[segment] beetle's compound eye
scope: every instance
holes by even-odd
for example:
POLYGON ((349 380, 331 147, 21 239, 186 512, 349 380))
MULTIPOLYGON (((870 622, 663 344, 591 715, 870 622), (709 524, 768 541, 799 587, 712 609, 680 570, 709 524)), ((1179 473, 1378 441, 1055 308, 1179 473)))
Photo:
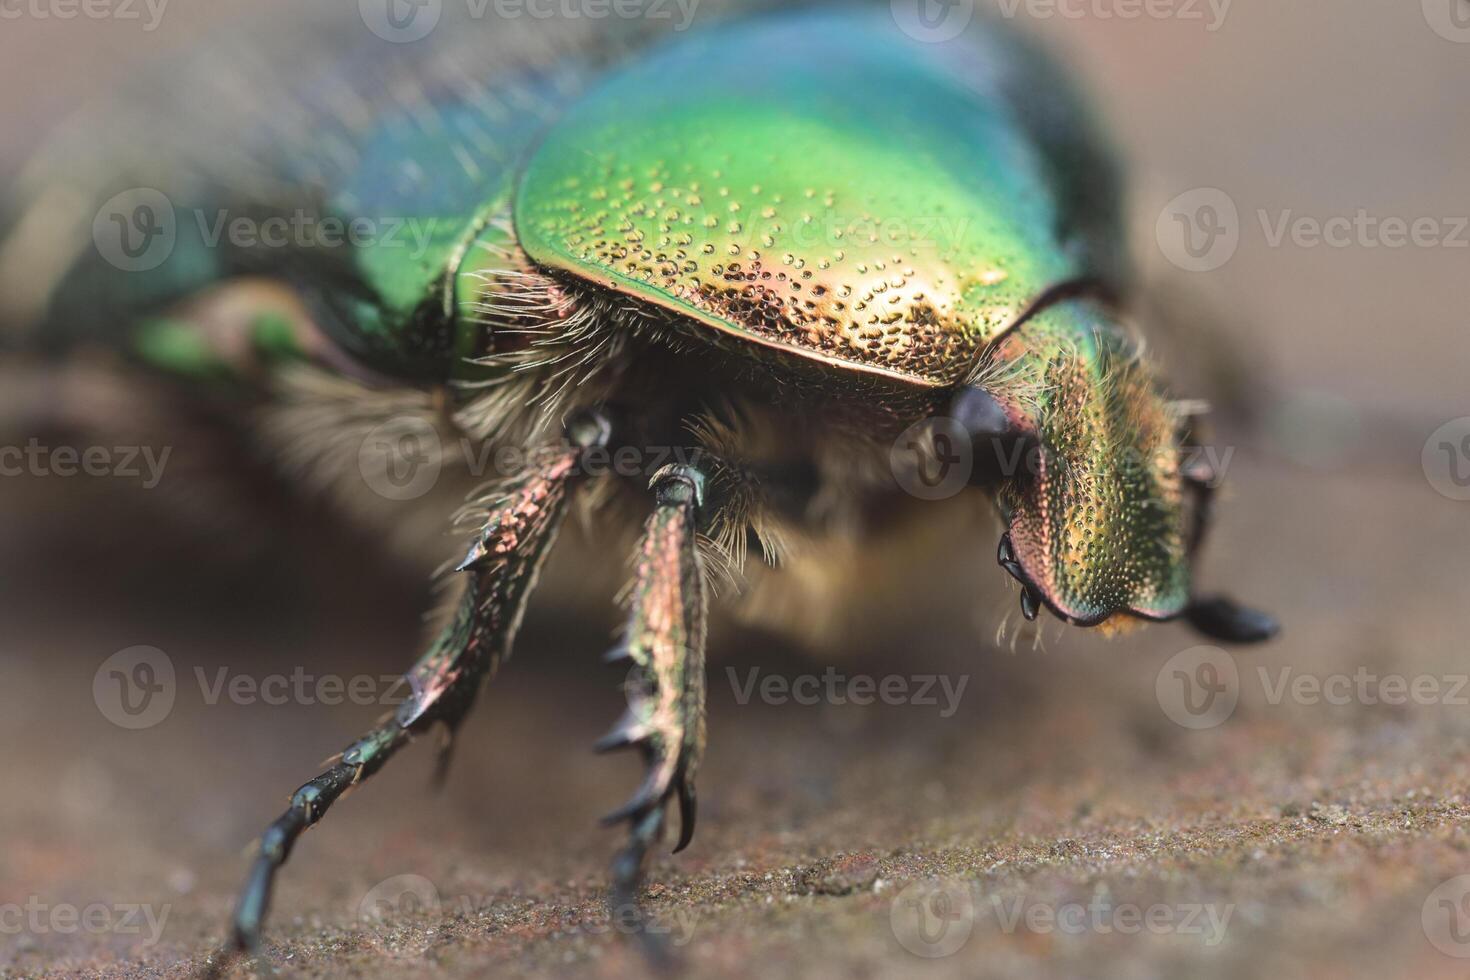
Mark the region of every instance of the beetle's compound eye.
POLYGON ((951 403, 950 415, 976 440, 993 439, 1013 439, 1025 436, 1028 430, 998 397, 983 388, 969 385, 962 387, 951 403))
POLYGON ((1025 456, 1035 448, 1035 431, 1016 409, 1010 407, 993 393, 981 387, 966 384, 959 390, 950 404, 950 416, 969 436, 972 448, 971 484, 981 486, 992 485, 1006 478, 1019 476, 1024 469, 1025 456))

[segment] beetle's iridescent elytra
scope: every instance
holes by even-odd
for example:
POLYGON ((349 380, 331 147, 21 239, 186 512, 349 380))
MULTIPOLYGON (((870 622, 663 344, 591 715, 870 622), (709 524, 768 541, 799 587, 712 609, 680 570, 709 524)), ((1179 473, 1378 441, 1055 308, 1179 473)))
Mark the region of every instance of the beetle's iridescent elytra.
POLYGON ((742 568, 750 541, 776 567, 813 539, 864 537, 875 515, 910 506, 890 465, 892 441, 924 419, 945 417, 980 457, 1034 462, 973 473, 976 507, 995 500, 1004 524, 998 564, 1020 583, 1021 611, 1083 626, 1183 617, 1213 637, 1249 643, 1272 635, 1272 621, 1222 598, 1197 598, 1192 575, 1215 475, 1184 463, 1191 419, 1167 393, 1122 318, 1128 289, 1115 170, 1060 70, 1007 30, 981 21, 955 40, 929 44, 904 34, 883 5, 856 10, 786 9, 705 24, 685 34, 622 46, 471 29, 423 46, 354 43, 340 70, 286 72, 264 84, 276 114, 214 112, 192 129, 204 93, 172 91, 176 115, 152 101, 111 140, 63 137, 23 179, 0 256, 8 318, 49 348, 107 345, 127 353, 133 374, 160 373, 245 419, 251 437, 367 513, 350 461, 366 427, 406 415, 485 445, 533 447, 531 467, 490 480, 476 496, 452 614, 408 677, 410 701, 299 790, 265 835, 233 923, 237 945, 257 946, 276 873, 299 835, 412 737, 440 724, 452 734, 510 641, 565 515, 578 499, 644 511, 623 638, 608 660, 630 664, 629 709, 600 747, 638 747, 647 762, 647 779, 611 819, 629 823, 632 838, 613 866, 611 901, 634 904, 646 854, 677 800, 683 848, 694 829, 695 776, 703 746, 707 567, 742 568), (589 453, 660 446, 680 452, 634 479, 588 469, 589 453), (241 240, 231 228, 290 228, 284 245, 241 240), (344 243, 328 231, 346 226, 371 230, 344 243))

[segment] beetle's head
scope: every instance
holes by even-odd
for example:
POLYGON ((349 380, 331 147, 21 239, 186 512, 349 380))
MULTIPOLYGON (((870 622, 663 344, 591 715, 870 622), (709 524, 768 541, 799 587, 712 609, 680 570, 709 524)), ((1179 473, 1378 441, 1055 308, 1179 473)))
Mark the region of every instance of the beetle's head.
POLYGON ((1276 631, 1269 617, 1236 607, 1225 599, 1198 600, 1192 593, 1192 561, 1208 516, 1208 496, 1216 478, 1184 445, 1188 422, 1163 390, 1132 339, 1090 304, 1070 302, 1049 309, 1024 323, 999 343, 978 383, 963 387, 956 396, 952 415, 971 433, 979 471, 993 482, 1006 530, 999 561, 1023 585, 1022 609, 1031 618, 1041 605, 1069 623, 1095 627, 1119 616, 1162 621, 1183 616, 1208 635, 1237 642, 1264 640, 1276 631))

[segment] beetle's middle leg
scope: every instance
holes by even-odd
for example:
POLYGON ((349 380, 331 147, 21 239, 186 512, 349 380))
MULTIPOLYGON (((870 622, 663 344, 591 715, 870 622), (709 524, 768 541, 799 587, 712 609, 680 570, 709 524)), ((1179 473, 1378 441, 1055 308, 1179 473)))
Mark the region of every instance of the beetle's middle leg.
POLYGON ((667 802, 677 798, 682 826, 675 852, 688 845, 694 829, 696 804, 694 780, 705 742, 705 679, 706 597, 705 576, 697 538, 697 513, 703 502, 705 475, 693 466, 677 464, 661 468, 650 482, 656 502, 637 551, 628 617, 620 645, 609 655, 609 661, 632 663, 626 687, 629 708, 613 730, 598 743, 599 751, 632 746, 642 751, 647 775, 631 800, 603 819, 609 824, 628 820, 631 838, 613 862, 609 900, 612 915, 638 918, 637 893, 648 850, 662 833, 667 802))
POLYGON ((587 414, 570 424, 565 444, 545 456, 538 467, 499 491, 488 503, 486 520, 458 570, 469 574, 452 619, 405 678, 410 689, 409 699, 392 715, 347 748, 335 764, 299 788, 291 797, 288 809, 262 835, 257 856, 236 908, 231 939, 238 950, 255 950, 268 909, 275 876, 302 832, 316 824, 343 793, 375 773, 411 738, 442 722, 452 735, 476 697, 481 680, 508 651, 528 597, 561 524, 586 449, 607 444, 608 425, 600 416, 587 414))

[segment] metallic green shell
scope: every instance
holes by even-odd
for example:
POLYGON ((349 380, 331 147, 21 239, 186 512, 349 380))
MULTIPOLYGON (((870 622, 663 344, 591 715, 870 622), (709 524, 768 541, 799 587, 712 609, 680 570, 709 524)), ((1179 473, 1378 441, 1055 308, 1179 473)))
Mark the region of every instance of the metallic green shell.
POLYGON ((980 349, 1008 329, 1046 289, 1088 271, 1065 242, 1067 195, 1054 158, 1015 97, 1014 55, 971 38, 944 45, 918 43, 901 33, 887 14, 804 13, 773 16, 672 42, 618 73, 575 104, 547 135, 519 183, 514 213, 518 238, 532 260, 653 303, 744 339, 843 366, 934 386, 952 383, 970 370, 980 349))
POLYGON ((842 365, 934 385, 955 377, 1048 283, 1077 274, 1104 276, 1116 255, 1111 173, 1052 65, 991 24, 949 44, 924 45, 905 38, 881 5, 854 14, 781 9, 735 24, 709 23, 631 58, 620 72, 597 81, 613 45, 577 43, 558 53, 499 33, 489 45, 478 23, 417 46, 376 43, 332 18, 297 37, 203 49, 114 94, 51 141, 12 188, 9 228, 0 233, 0 319, 37 325, 42 343, 106 342, 137 348, 137 326, 214 284, 250 275, 283 279, 298 287, 325 331, 358 362, 392 377, 429 381, 463 374, 466 356, 490 349, 453 285, 490 217, 515 203, 519 231, 536 260, 639 295, 737 335, 842 365), (171 202, 177 237, 164 264, 142 272, 116 268, 93 245, 92 223, 106 200, 138 188, 156 188, 171 202), (367 228, 368 241, 336 246, 294 234, 289 248, 233 247, 219 219, 367 228), (595 255, 597 226, 606 229, 606 263, 595 255), (518 183, 528 151, 545 139, 518 183))

